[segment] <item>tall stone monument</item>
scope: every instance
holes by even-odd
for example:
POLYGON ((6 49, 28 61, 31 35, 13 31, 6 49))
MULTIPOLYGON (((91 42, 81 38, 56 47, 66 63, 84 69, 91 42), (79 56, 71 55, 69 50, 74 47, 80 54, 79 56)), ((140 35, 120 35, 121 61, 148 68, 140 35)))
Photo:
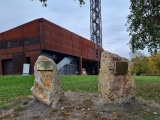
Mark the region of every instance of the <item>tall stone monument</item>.
POLYGON ((31 89, 32 93, 35 97, 36 98, 42 102, 49 106, 52 106, 54 109, 58 104, 59 100, 64 97, 64 92, 63 94, 62 88, 60 82, 60 77, 59 72, 55 63, 53 60, 48 58, 44 56, 39 56, 36 62, 35 61, 34 70, 35 79, 34 81, 34 85, 31 89))
POLYGON ((101 65, 98 81, 98 90, 101 94, 102 97, 104 101, 111 103, 117 103, 130 102, 130 101, 135 99, 135 90, 134 92, 135 86, 134 81, 129 72, 129 69, 128 60, 119 56, 115 54, 109 53, 111 52, 103 51, 101 57, 101 65))

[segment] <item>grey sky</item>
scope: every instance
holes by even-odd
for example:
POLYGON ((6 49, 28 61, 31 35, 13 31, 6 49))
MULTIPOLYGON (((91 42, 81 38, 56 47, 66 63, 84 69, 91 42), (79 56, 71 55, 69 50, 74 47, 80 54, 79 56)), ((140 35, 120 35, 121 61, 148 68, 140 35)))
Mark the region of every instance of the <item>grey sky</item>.
MULTIPOLYGON (((90 39, 90 9, 89 4, 90 6, 89 0, 86 0, 86 4, 81 7, 79 5, 78 0, 74 1, 75 0, 48 0, 47 4, 49 5, 46 7, 42 7, 42 4, 37 0, 32 1, 30 0, 1 0, 0 9, 0 32, 2 32, 30 21, 42 17, 73 32, 82 36, 88 39, 90 39)), ((108 51, 118 54, 124 57, 129 58, 129 54, 130 50, 128 45, 126 44, 129 42, 130 38, 127 32, 126 33, 127 27, 123 25, 125 24, 127 20, 126 18, 129 13, 130 0, 101 0, 102 12, 102 18, 103 44, 103 48, 108 51)))

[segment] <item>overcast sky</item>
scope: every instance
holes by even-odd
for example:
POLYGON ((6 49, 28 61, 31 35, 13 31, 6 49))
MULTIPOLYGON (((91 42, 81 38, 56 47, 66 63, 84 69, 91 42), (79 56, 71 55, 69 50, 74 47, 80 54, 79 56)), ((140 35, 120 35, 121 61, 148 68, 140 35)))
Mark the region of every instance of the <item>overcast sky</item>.
MULTIPOLYGON (((75 0, 48 0, 47 5, 47 7, 42 7, 42 4, 37 0, 32 1, 30 0, 0 0, 1 1, 0 6, 0 32, 3 32, 10 29, 30 21, 39 18, 44 18, 73 32, 90 40, 90 0, 86 0, 86 4, 81 7, 80 6, 78 2, 78 0, 74 1, 75 0)), ((103 44, 103 48, 108 51, 118 54, 123 57, 130 58, 129 54, 130 50, 128 45, 126 44, 130 41, 129 33, 126 32, 127 28, 124 24, 125 24, 127 20, 126 18, 129 13, 130 0, 101 0, 102 12, 102 29, 103 33, 102 36, 103 44)))

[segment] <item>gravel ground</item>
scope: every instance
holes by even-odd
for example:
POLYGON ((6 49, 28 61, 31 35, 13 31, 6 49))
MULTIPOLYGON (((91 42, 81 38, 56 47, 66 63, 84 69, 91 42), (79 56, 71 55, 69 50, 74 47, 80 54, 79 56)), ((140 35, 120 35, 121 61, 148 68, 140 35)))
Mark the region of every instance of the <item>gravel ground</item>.
POLYGON ((16 100, 11 103, 8 104, 9 109, 5 110, 1 109, 0 114, 0 120, 146 120, 144 119, 151 120, 160 120, 160 104, 156 103, 152 101, 149 101, 138 98, 134 102, 130 103, 116 104, 112 104, 106 103, 103 101, 98 93, 84 93, 70 92, 66 92, 65 94, 65 98, 61 101, 58 107, 54 109, 45 105, 37 100, 32 96, 26 97, 28 98, 23 98, 16 100))

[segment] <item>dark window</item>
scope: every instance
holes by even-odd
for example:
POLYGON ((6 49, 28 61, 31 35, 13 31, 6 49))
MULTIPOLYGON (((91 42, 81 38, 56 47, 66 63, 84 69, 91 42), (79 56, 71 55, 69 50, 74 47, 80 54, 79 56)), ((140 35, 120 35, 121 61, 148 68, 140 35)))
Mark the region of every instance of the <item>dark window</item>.
POLYGON ((7 43, 7 48, 11 48, 11 42, 9 40, 7 43))
POLYGON ((40 43, 39 38, 39 36, 34 36, 36 37, 32 37, 24 38, 24 46, 26 46, 38 44, 40 43))
POLYGON ((12 40, 12 46, 13 48, 22 47, 23 45, 23 39, 19 39, 21 38, 12 40))
POLYGON ((0 44, 0 49, 7 49, 7 41, 1 41, 0 44))
POLYGON ((35 36, 33 37, 19 38, 6 40, 0 41, 0 50, 10 48, 14 48, 26 46, 40 44, 40 40, 39 36, 35 36))

